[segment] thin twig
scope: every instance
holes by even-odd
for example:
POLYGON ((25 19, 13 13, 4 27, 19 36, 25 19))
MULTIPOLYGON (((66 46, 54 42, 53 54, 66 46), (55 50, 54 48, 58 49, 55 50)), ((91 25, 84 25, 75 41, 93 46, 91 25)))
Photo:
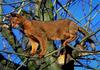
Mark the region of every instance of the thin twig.
POLYGON ((4 50, 0 50, 0 52, 11 54, 20 55, 21 56, 34 58, 33 56, 28 55, 20 53, 12 52, 4 50))
POLYGON ((68 47, 72 48, 74 50, 78 51, 80 53, 90 53, 95 54, 93 53, 97 54, 95 53, 100 54, 100 51, 92 51, 84 50, 82 51, 76 48, 71 46, 71 45, 68 44, 68 47))
MULTIPOLYGON (((25 0, 16 2, 6 3, 0 3, 0 5, 7 5, 16 4, 24 2, 30 2, 28 0, 25 0)), ((31 3, 37 3, 32 1, 31 1, 31 3)))
MULTIPOLYGON (((58 8, 57 11, 54 7, 54 9, 56 13, 54 13, 54 18, 62 8, 62 7, 58 8)), ((70 1, 68 2, 66 3, 68 4, 63 5, 63 7, 67 7, 73 2, 70 1)), ((55 1, 53 5, 54 6, 56 2, 56 0, 55 1)))
POLYGON ((92 15, 92 13, 100 4, 99 2, 92 10, 92 11, 89 12, 89 14, 79 20, 80 21, 81 21, 85 18, 87 18, 91 13, 92 15))
POLYGON ((81 43, 85 41, 89 38, 91 37, 100 31, 100 29, 99 29, 94 33, 92 33, 83 38, 80 42, 81 43))
POLYGON ((95 69, 89 66, 84 64, 77 60, 74 60, 77 62, 82 66, 88 69, 90 69, 95 70, 95 69))
MULTIPOLYGON (((44 58, 45 58, 59 51, 59 49, 58 49, 54 51, 53 51, 50 53, 44 56, 44 58)), ((61 50, 65 48, 66 47, 62 47, 60 48, 61 50)))
MULTIPOLYGON (((82 0, 82 8, 83 16, 86 16, 85 8, 86 2, 85 4, 85 0, 82 0)), ((87 21, 87 18, 85 18, 85 21, 87 21)))
POLYGON ((46 65, 42 68, 39 70, 43 70, 57 61, 57 59, 55 59, 55 60, 51 62, 51 63, 46 65))
POLYGON ((15 2, 7 3, 0 3, 0 5, 7 5, 16 4, 24 2, 28 2, 24 0, 24 1, 15 2))
POLYGON ((72 16, 71 12, 67 9, 57 0, 57 3, 63 8, 65 12, 69 14, 71 17, 72 18, 77 22, 80 23, 80 20, 79 22, 77 18, 76 20, 76 18, 72 16))
POLYGON ((11 13, 15 12, 17 9, 22 8, 31 3, 29 1, 26 5, 25 3, 24 6, 20 6, 16 8, 13 9, 10 13, 4 14, 0 14, 0 16, 6 16, 10 14, 11 13))
POLYGON ((77 59, 88 60, 94 60, 100 62, 100 60, 95 58, 87 58, 81 57, 77 59))
POLYGON ((25 58, 25 59, 21 64, 16 70, 18 70, 23 66, 25 66, 25 63, 28 59, 29 58, 25 58))

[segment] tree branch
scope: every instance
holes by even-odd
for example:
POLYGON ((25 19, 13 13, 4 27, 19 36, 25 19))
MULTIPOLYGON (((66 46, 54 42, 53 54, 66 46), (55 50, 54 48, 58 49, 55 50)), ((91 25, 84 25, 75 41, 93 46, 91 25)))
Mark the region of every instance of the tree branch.
POLYGON ((33 58, 34 57, 26 54, 13 52, 8 51, 4 50, 0 50, 0 52, 11 54, 19 55, 20 56, 29 57, 33 58))
MULTIPOLYGON (((24 2, 30 2, 28 0, 25 0, 16 2, 6 3, 0 3, 0 5, 7 5, 16 4, 24 2)), ((37 3, 32 1, 31 1, 31 3, 37 3)))
POLYGON ((88 35, 81 40, 80 43, 87 41, 86 40, 94 35, 100 31, 100 29, 97 30, 97 31, 88 35))

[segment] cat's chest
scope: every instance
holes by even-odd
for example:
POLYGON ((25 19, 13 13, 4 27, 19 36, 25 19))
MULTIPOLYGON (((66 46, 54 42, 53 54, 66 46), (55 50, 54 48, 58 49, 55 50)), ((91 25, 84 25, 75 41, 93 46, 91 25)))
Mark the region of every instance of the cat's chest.
POLYGON ((24 31, 25 35, 29 36, 33 34, 34 32, 34 30, 30 28, 28 29, 24 29, 24 31))

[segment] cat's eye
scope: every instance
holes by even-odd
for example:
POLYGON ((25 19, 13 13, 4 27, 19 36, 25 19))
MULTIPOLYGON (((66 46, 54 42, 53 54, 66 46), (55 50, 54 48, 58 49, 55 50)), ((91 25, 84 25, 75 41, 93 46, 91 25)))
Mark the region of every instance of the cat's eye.
POLYGON ((14 23, 14 22, 15 21, 11 22, 14 23))

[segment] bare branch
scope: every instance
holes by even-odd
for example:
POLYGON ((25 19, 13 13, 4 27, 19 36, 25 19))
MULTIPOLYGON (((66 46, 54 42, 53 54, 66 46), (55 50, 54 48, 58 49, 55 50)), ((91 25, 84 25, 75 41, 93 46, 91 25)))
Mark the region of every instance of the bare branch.
POLYGON ((63 8, 66 13, 69 13, 67 14, 71 16, 71 18, 73 18, 76 22, 80 23, 80 21, 77 21, 79 20, 74 17, 73 16, 70 11, 63 6, 62 5, 58 0, 57 1, 57 3, 63 8))
POLYGON ((25 62, 29 59, 27 58, 25 58, 23 62, 21 64, 16 70, 18 70, 23 66, 25 66, 25 62))
MULTIPOLYGON (((16 2, 6 3, 0 3, 0 5, 7 5, 16 4, 24 2, 30 2, 28 0, 25 0, 16 2)), ((32 1, 31 1, 31 3, 37 3, 32 1)))
POLYGON ((0 50, 0 52, 11 54, 13 54, 26 57, 31 57, 34 58, 32 56, 21 53, 12 52, 4 50, 0 50))
POLYGON ((80 21, 81 21, 85 18, 89 16, 91 13, 92 15, 93 10, 94 12, 95 10, 100 4, 99 2, 92 10, 92 11, 89 12, 89 14, 79 20, 80 21))
POLYGON ((77 62, 82 66, 88 69, 97 70, 89 66, 84 64, 77 60, 74 60, 77 62))
POLYGON ((85 41, 89 38, 91 37, 100 31, 100 29, 99 29, 94 33, 92 33, 88 35, 79 42, 81 43, 85 41))

